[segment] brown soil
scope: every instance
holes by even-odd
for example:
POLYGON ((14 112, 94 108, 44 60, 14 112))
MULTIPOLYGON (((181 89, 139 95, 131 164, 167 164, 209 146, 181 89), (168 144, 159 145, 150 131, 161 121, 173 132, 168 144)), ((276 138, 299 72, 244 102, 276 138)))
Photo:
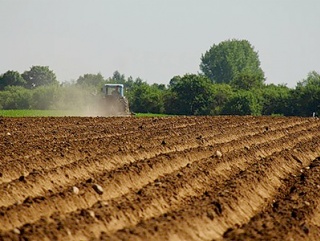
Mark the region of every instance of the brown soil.
POLYGON ((122 118, 87 118, 83 117, 45 118, 0 118, 0 240, 320 240, 320 120, 315 118, 253 117, 225 117, 220 117, 122 118))

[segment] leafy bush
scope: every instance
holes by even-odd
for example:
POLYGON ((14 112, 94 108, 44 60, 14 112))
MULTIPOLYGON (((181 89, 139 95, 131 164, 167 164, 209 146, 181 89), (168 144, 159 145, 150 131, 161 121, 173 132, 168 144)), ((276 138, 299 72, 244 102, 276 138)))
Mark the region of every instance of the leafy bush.
POLYGON ((57 101, 58 96, 58 92, 60 91, 59 86, 55 85, 50 85, 48 86, 41 86, 32 90, 32 109, 44 110, 52 108, 54 103, 57 101))
POLYGON ((0 91, 0 105, 1 109, 7 110, 10 109, 29 109, 31 106, 32 95, 31 91, 24 88, 20 86, 7 86, 4 91, 0 91))
POLYGON ((252 92, 250 91, 239 91, 235 93, 225 105, 222 110, 222 114, 235 115, 261 115, 262 111, 262 106, 261 99, 252 92))

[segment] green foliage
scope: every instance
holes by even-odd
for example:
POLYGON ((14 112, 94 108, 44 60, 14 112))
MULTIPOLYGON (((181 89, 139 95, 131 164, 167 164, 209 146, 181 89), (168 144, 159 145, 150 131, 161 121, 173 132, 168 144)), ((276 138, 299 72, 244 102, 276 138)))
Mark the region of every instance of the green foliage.
POLYGON ((58 94, 60 90, 60 86, 50 85, 48 86, 41 86, 37 88, 35 88, 32 92, 32 98, 31 105, 32 109, 44 110, 53 108, 54 103, 58 100, 58 94))
POLYGON ((313 71, 308 74, 307 78, 298 83, 296 88, 293 92, 292 94, 294 102, 294 107, 295 113, 296 115, 307 116, 312 116, 313 111, 314 113, 315 111, 318 116, 320 113, 320 74, 314 71, 313 71))
POLYGON ((244 57, 239 58, 238 54, 245 52, 241 47, 249 42, 232 40, 222 44, 223 48, 213 51, 225 53, 227 57, 223 63, 230 67, 232 77, 229 83, 222 82, 214 83, 204 75, 187 74, 183 76, 176 76, 171 79, 168 88, 163 84, 149 84, 140 78, 133 79, 132 77, 127 78, 116 70, 111 77, 105 80, 101 74, 86 74, 82 76, 75 82, 69 82, 59 85, 54 74, 48 67, 34 66, 22 75, 15 71, 8 71, 0 77, 0 110, 36 109, 41 110, 57 109, 66 111, 73 115, 85 115, 102 98, 99 94, 101 86, 106 83, 117 83, 124 84, 126 90, 125 95, 129 100, 131 111, 138 113, 161 113, 185 115, 217 115, 221 114, 236 115, 261 115, 312 116, 313 111, 319 116, 320 108, 320 74, 314 71, 310 72, 307 78, 298 83, 296 89, 291 89, 284 85, 264 85, 263 80, 263 72, 255 72, 246 67, 242 69, 235 68, 232 64, 239 64, 244 57), (235 61, 230 56, 237 56, 235 61), (236 54, 229 54, 236 50, 236 54))
POLYGON ((113 83, 121 84, 125 84, 126 80, 125 75, 120 73, 120 72, 116 70, 113 74, 114 75, 110 78, 109 79, 110 82, 113 83))
POLYGON ((133 86, 141 82, 143 82, 143 80, 138 77, 135 81, 131 76, 126 79, 125 75, 120 73, 119 71, 115 71, 111 77, 107 79, 106 83, 117 84, 123 84, 124 86, 124 91, 125 89, 124 95, 128 97, 132 91, 133 86))
POLYGON ((221 114, 222 110, 222 109, 228 102, 232 96, 233 95, 233 91, 230 85, 226 84, 214 84, 211 86, 212 96, 212 104, 210 112, 211 115, 217 115, 221 114))
POLYGON ((225 105, 222 110, 222 114, 233 115, 261 115, 262 109, 261 99, 253 93, 254 92, 241 90, 235 93, 225 105))
POLYGON ((20 86, 7 86, 4 91, 0 91, 0 108, 3 109, 29 109, 31 106, 32 93, 28 90, 20 86))
POLYGON ((0 116, 9 117, 40 117, 55 116, 59 117, 66 116, 78 116, 78 113, 67 110, 28 110, 25 109, 21 110, 0 110, 0 116))
POLYGON ((221 42, 217 45, 213 45, 201 58, 201 62, 200 67, 201 71, 214 83, 229 83, 233 81, 237 83, 239 78, 243 78, 242 75, 245 74, 257 80, 263 84, 264 78, 264 73, 260 67, 260 63, 259 59, 258 54, 247 40, 238 40, 234 39, 221 42))
POLYGON ((211 84, 210 80, 204 76, 192 74, 187 74, 182 77, 175 77, 170 81, 169 92, 166 96, 165 104, 166 108, 166 112, 170 114, 191 115, 206 115, 210 113, 210 109, 212 105, 212 101, 211 84))
POLYGON ((150 113, 163 113, 164 109, 163 98, 163 92, 159 87, 158 85, 151 85, 151 86, 141 80, 142 79, 137 79, 129 93, 128 97, 131 111, 135 112, 150 113))
POLYGON ((243 71, 243 72, 238 74, 230 83, 230 84, 234 89, 249 90, 255 88, 261 88, 263 85, 263 76, 259 76, 258 74, 254 74, 247 72, 243 71))
POLYGON ((23 86, 27 83, 26 82, 19 73, 20 72, 14 71, 8 71, 1 76, 0 77, 0 90, 4 90, 6 86, 23 86))
POLYGON ((78 84, 76 85, 89 86, 93 86, 93 87, 97 88, 101 87, 103 82, 105 81, 101 73, 97 73, 99 74, 84 74, 84 75, 79 77, 76 82, 78 84))
POLYGON ((56 78, 56 75, 52 72, 54 71, 50 70, 48 66, 32 66, 30 70, 29 71, 25 71, 22 75, 23 79, 27 82, 26 83, 25 87, 29 89, 47 85, 58 85, 59 83, 56 78))
POLYGON ((290 102, 291 96, 291 91, 287 86, 283 85, 276 85, 272 84, 264 87, 263 87, 259 93, 259 95, 261 95, 263 99, 263 105, 262 114, 265 115, 292 115, 291 100, 290 102))
POLYGON ((135 113, 134 117, 144 118, 157 117, 167 117, 170 115, 162 114, 146 113, 135 113))
POLYGON ((308 73, 307 78, 303 80, 297 84, 297 88, 308 87, 320 87, 320 74, 315 71, 312 71, 308 73))

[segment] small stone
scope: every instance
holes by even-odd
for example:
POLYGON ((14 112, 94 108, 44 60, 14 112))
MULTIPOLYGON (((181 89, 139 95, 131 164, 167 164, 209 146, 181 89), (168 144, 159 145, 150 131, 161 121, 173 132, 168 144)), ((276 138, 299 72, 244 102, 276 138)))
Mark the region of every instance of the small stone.
POLYGON ((99 208, 106 206, 107 206, 110 204, 106 201, 98 201, 97 204, 99 208))
POLYGON ((20 234, 20 230, 18 228, 14 228, 13 231, 15 234, 20 234))
POLYGON ((221 156, 222 158, 222 153, 218 150, 216 152, 216 156, 220 158, 221 156))
POLYGON ((11 133, 9 132, 7 132, 7 136, 11 136, 11 133))
POLYGON ((100 185, 96 184, 92 184, 94 185, 92 186, 95 191, 100 195, 104 194, 103 193, 103 189, 100 185))
POLYGON ((72 189, 73 193, 77 195, 78 193, 79 195, 79 188, 78 188, 75 186, 73 186, 72 189))
POLYGON ((308 166, 304 168, 307 170, 309 170, 311 168, 308 166))
POLYGON ((310 202, 306 201, 305 202, 304 201, 305 205, 310 206, 310 202))
POLYGON ((94 218, 95 218, 95 214, 94 211, 90 210, 88 210, 89 215, 94 218))

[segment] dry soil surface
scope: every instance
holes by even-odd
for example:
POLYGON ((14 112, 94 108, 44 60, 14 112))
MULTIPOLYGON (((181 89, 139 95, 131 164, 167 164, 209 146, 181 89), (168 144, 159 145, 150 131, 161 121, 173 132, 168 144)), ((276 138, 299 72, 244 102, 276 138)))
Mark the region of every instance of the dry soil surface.
POLYGON ((0 118, 0 240, 320 240, 320 120, 316 118, 252 117, 225 116, 221 117, 119 118, 88 118, 84 117, 42 118, 0 118))

